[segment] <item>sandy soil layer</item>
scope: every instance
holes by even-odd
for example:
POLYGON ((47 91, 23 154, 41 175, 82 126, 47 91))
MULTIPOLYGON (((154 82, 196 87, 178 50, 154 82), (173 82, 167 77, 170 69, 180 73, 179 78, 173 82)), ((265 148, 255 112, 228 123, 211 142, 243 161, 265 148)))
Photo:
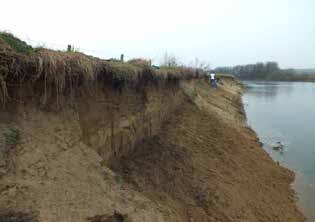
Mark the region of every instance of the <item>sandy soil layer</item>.
MULTIPOLYGON (((81 113, 69 111, 60 114, 39 112, 31 108, 18 116, 3 112, 0 124, 1 136, 12 125, 21 130, 21 142, 6 156, 11 160, 3 164, 11 167, 2 170, 0 182, 0 221, 90 221, 94 222, 111 221, 219 221, 226 222, 243 221, 253 222, 257 221, 294 222, 304 221, 304 217, 297 209, 294 193, 290 186, 295 176, 292 172, 276 164, 261 147, 255 133, 247 127, 241 101, 242 87, 233 80, 225 79, 220 82, 219 90, 209 89, 209 84, 202 80, 181 83, 180 102, 176 102, 176 109, 163 117, 163 121, 156 130, 140 140, 135 139, 135 146, 123 155, 105 162, 106 150, 89 146, 94 144, 85 138, 87 129, 82 129, 80 118, 81 113)), ((154 114, 154 110, 166 105, 159 101, 159 106, 150 111, 154 114)), ((159 96, 157 91, 150 101, 159 96)), ((88 110, 93 113, 93 107, 88 110)), ((102 113, 99 108, 98 115, 102 113)))

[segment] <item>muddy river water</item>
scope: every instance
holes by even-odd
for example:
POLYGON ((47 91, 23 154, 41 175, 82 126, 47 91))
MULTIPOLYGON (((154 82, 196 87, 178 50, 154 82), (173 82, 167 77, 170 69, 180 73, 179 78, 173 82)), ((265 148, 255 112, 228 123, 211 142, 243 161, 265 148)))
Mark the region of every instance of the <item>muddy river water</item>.
POLYGON ((299 199, 298 204, 308 219, 307 221, 311 222, 315 221, 315 83, 303 83, 297 82, 293 83, 285 82, 262 82, 244 81, 247 90, 243 97, 243 101, 245 108, 248 123, 257 133, 261 141, 264 145, 264 149, 272 156, 274 160, 278 161, 284 166, 292 170, 296 173, 296 179, 292 186, 297 193, 299 199), (283 149, 275 150, 274 146, 279 146, 279 144, 283 144, 283 149))

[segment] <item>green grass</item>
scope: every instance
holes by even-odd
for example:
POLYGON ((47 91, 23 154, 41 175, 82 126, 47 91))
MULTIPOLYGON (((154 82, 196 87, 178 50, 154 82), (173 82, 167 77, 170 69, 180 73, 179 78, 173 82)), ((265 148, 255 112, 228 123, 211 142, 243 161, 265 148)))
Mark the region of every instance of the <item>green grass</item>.
POLYGON ((17 52, 21 53, 28 54, 35 51, 33 47, 29 45, 25 42, 19 39, 12 34, 7 32, 0 32, 0 38, 2 38, 11 48, 17 52))
POLYGON ((17 128, 13 128, 13 127, 9 129, 8 132, 4 133, 5 141, 7 146, 14 146, 18 144, 20 140, 20 132, 17 128))

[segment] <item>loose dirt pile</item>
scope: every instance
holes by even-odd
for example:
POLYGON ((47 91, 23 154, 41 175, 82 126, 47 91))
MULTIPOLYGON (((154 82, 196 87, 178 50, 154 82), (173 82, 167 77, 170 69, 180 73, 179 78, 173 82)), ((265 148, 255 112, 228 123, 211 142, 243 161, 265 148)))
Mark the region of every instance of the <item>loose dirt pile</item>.
MULTIPOLYGON (((294 193, 289 186, 294 178, 293 173, 273 162, 260 145, 255 133, 246 126, 241 100, 241 86, 233 80, 224 78, 220 83, 218 90, 209 89, 209 84, 202 80, 183 81, 180 85, 180 92, 168 92, 162 96, 169 98, 176 96, 177 100, 162 100, 158 90, 147 94, 150 103, 145 101, 141 108, 147 111, 128 111, 128 105, 123 106, 118 100, 113 105, 121 114, 115 123, 101 126, 105 133, 109 132, 109 142, 100 143, 103 134, 87 139, 85 133, 93 134, 93 130, 83 129, 85 119, 81 115, 89 112, 95 126, 99 124, 96 120, 101 115, 102 105, 95 111, 90 100, 81 101, 78 109, 66 109, 59 113, 40 111, 35 107, 23 104, 15 107, 14 111, 1 113, 0 124, 1 135, 13 127, 20 130, 21 139, 10 155, 14 166, 3 171, 0 181, 0 222, 12 217, 11 221, 91 221, 95 222, 114 221, 196 221, 234 221, 269 221, 289 222, 303 221, 305 217, 296 209, 294 193), (135 146, 129 147, 124 137, 129 132, 134 132, 135 146), (138 136, 141 120, 147 125, 145 137, 138 136), (161 119, 157 117, 164 107, 169 107, 170 113, 161 119), (112 153, 110 161, 103 161, 107 151, 112 153), (176 110, 168 103, 176 101, 176 110), (90 104, 88 109, 83 108, 84 104, 90 104), (123 150, 126 155, 119 155, 123 150)), ((123 101, 132 101, 132 94, 123 93, 119 95, 106 94, 107 100, 95 99, 94 103, 107 104, 110 98, 119 98, 123 101)), ((110 123, 111 115, 101 121, 110 123)), ((1 145, 7 146, 3 135, 1 145)), ((111 109, 105 106, 104 113, 111 109)), ((95 128, 95 135, 100 132, 95 128)))

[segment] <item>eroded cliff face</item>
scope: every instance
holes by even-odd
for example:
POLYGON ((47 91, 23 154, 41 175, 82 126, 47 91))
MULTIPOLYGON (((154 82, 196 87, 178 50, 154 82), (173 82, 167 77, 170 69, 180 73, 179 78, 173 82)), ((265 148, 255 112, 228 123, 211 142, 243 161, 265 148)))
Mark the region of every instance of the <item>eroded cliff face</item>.
POLYGON ((156 203, 134 190, 129 188, 121 176, 110 169, 121 165, 120 161, 134 151, 135 145, 159 132, 162 124, 178 106, 183 101, 184 95, 180 87, 160 88, 152 86, 139 91, 129 88, 118 90, 111 88, 96 89, 85 94, 58 112, 42 109, 30 99, 30 94, 22 94, 28 89, 22 89, 16 94, 25 95, 25 103, 17 102, 11 105, 7 110, 2 110, 0 126, 1 134, 1 147, 7 154, 2 159, 1 170, 0 199, 0 219, 16 217, 16 221, 24 221, 27 217, 32 222, 36 217, 40 221, 87 221, 89 217, 91 221, 105 221, 106 217, 115 221, 114 212, 119 212, 126 219, 134 221, 164 221, 164 217, 160 212, 156 203), (16 145, 4 150, 7 146, 4 134, 13 128, 19 130, 21 139, 16 145))
POLYGON ((139 94, 132 89, 124 89, 120 91, 107 90, 101 91, 95 94, 83 97, 80 101, 79 108, 79 114, 80 128, 82 132, 82 139, 88 146, 93 148, 102 157, 107 166, 113 166, 122 158, 133 152, 135 145, 144 139, 156 135, 159 131, 163 122, 169 117, 183 100, 184 96, 182 91, 178 88, 165 88, 161 89, 156 87, 149 87, 139 94))
POLYGON ((1 148, 6 151, 1 165, 0 192, 0 220, 12 219, 16 221, 90 221, 94 222, 113 221, 154 221, 158 222, 171 221, 303 221, 303 217, 296 208, 293 192, 289 186, 294 177, 291 172, 275 164, 260 146, 257 137, 245 124, 241 101, 241 86, 231 78, 220 80, 219 90, 214 90, 203 80, 182 81, 178 87, 169 87, 159 88, 150 86, 140 91, 130 88, 115 90, 111 88, 96 89, 79 97, 75 101, 58 112, 40 109, 30 98, 18 101, 6 111, 1 111, 0 120, 1 148), (20 137, 16 144, 8 146, 6 138, 11 128, 18 129, 20 137))

